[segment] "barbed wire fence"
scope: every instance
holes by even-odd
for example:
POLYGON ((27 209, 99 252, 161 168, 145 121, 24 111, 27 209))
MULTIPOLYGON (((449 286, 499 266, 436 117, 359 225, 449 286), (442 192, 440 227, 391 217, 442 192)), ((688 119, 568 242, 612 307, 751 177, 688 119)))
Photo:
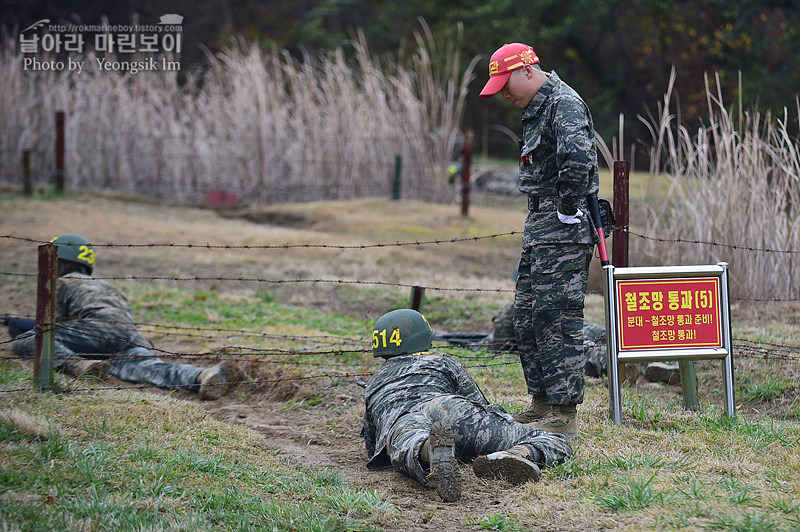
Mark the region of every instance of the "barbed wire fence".
MULTIPOLYGON (((214 326, 189 326, 135 321, 134 326, 148 332, 190 341, 211 340, 225 345, 204 351, 178 351, 143 345, 130 347, 143 347, 162 359, 195 362, 229 360, 242 363, 249 362, 283 369, 298 368, 285 374, 275 371, 256 378, 232 379, 228 385, 255 388, 327 379, 342 380, 363 379, 372 374, 380 363, 368 357, 371 352, 367 338, 326 334, 308 335, 266 333, 262 331, 214 326), (254 347, 242 343, 244 337, 267 345, 254 347)), ((467 288, 443 286, 427 286, 381 280, 298 278, 271 279, 255 277, 193 276, 163 276, 130 275, 126 276, 97 276, 93 279, 146 282, 164 280, 192 283, 204 281, 260 283, 273 284, 326 283, 340 285, 367 285, 388 288, 414 288, 432 292, 486 292, 513 293, 512 289, 494 288, 467 288)), ((497 238, 520 233, 514 231, 465 238, 347 245, 335 245, 319 243, 244 245, 222 245, 179 243, 98 243, 95 247, 141 248, 167 247, 209 250, 282 250, 294 248, 326 248, 355 251, 374 248, 442 245, 497 238)), ((517 353, 504 344, 466 343, 456 346, 443 344, 438 339, 433 347, 462 359, 466 368, 481 370, 519 364, 517 353)), ((794 364, 800 362, 800 347, 733 337, 735 356, 794 364)), ((130 384, 118 386, 79 381, 69 391, 88 393, 106 390, 141 390, 155 387, 149 384, 130 384)), ((799 254, 794 250, 780 250, 721 243, 683 240, 685 244, 712 245, 765 254, 799 254)), ((674 239, 664 239, 631 231, 629 227, 617 227, 612 232, 622 232, 637 238, 666 243, 674 243, 674 239)), ((21 241, 39 246, 48 242, 22 235, 0 235, 0 239, 21 241)), ((751 301, 798 302, 800 298, 792 297, 764 299, 735 297, 731 300, 751 301)), ((36 273, 0 271, 0 277, 37 277, 36 273)), ((10 309, 0 309, 0 313, 12 318, 35 319, 34 316, 15 313, 10 309)), ((30 390, 29 386, 0 387, 0 393, 30 390)), ((70 331, 70 320, 63 320, 55 326, 70 331)), ((0 341, 0 348, 10 351, 12 340, 0 341)), ((4 357, 13 360, 29 360, 33 357, 11 356, 4 357)), ((112 355, 121 358, 139 358, 126 355, 112 355)))

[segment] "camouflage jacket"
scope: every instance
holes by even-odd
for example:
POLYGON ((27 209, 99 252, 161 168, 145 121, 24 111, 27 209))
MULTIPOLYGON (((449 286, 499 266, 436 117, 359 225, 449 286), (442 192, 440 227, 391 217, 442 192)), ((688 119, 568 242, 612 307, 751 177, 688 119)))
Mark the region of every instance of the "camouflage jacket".
POLYGON ((561 80, 554 71, 548 74, 548 79, 538 91, 522 115, 524 144, 522 148, 519 184, 519 190, 530 196, 557 196, 558 210, 564 214, 573 214, 579 207, 583 212, 582 223, 573 225, 561 223, 554 211, 530 212, 526 224, 523 239, 523 247, 539 243, 573 243, 590 244, 598 242, 586 208, 585 196, 599 191, 598 166, 595 145, 593 121, 588 107, 576 92, 561 80))
POLYGON ((385 452, 385 446, 388 433, 397 419, 418 404, 443 395, 459 395, 476 404, 485 405, 489 403, 473 379, 456 359, 448 355, 440 354, 425 354, 421 355, 407 355, 388 358, 368 382, 365 393, 365 409, 362 433, 370 460, 367 466, 371 468, 391 467, 385 452))
POLYGON ((74 272, 58 277, 56 295, 56 307, 57 319, 61 320, 70 319, 99 319, 134 324, 130 303, 124 294, 107 282, 81 273, 74 272))

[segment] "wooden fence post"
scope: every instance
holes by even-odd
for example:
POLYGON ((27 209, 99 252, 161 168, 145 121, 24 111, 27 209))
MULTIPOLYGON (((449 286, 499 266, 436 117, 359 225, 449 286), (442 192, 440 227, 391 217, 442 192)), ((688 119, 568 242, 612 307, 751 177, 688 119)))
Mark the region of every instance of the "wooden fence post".
POLYGON ((395 169, 393 181, 392 198, 394 200, 399 200, 401 195, 401 175, 402 159, 401 155, 396 155, 395 160, 395 169))
POLYGON ((461 215, 465 217, 468 216, 468 213, 470 201, 470 186, 471 164, 473 137, 473 133, 471 129, 466 129, 464 138, 462 177, 461 204, 461 215))
POLYGON ((55 115, 56 125, 55 157, 56 163, 56 172, 54 178, 54 189, 56 193, 61 194, 65 191, 65 177, 64 173, 65 161, 65 113, 62 111, 57 111, 55 115))
POLYGON ((22 156, 23 189, 24 196, 32 196, 33 192, 33 187, 31 179, 30 166, 30 150, 24 150, 22 156))
POLYGON ((612 239, 612 264, 616 267, 628 267, 628 245, 629 235, 627 230, 629 223, 629 175, 630 163, 627 161, 614 161, 614 168, 613 195, 613 207, 615 219, 617 226, 622 228, 614 232, 612 239))
POLYGON ((38 246, 38 262, 35 347, 34 360, 34 388, 39 392, 53 387, 53 362, 55 335, 57 264, 57 246, 51 243, 38 246))
POLYGON ((411 293, 411 308, 419 312, 420 311, 424 289, 418 286, 413 286, 411 293))

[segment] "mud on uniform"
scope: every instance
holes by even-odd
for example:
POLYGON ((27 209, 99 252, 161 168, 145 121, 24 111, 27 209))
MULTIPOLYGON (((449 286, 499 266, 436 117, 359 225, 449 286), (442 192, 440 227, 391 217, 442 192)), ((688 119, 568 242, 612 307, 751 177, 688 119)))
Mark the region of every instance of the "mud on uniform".
MULTIPOLYGON (((129 382, 148 383, 159 387, 171 389, 194 386, 200 373, 204 368, 186 364, 167 363, 154 356, 150 349, 153 345, 140 334, 135 325, 129 302, 120 291, 105 281, 80 273, 74 272, 58 277, 56 293, 56 318, 54 363, 55 369, 60 369, 68 357, 78 357, 81 353, 108 354, 111 375, 129 382)), ((35 348, 35 330, 21 334, 13 343, 13 351, 22 356, 33 356, 35 348)))
POLYGON ((598 168, 595 147, 593 122, 588 108, 576 92, 562 81, 555 72, 550 72, 547 80, 537 92, 522 115, 524 142, 520 169, 519 190, 529 196, 529 211, 525 222, 515 298, 514 322, 522 366, 530 395, 547 396, 551 404, 569 405, 583 403, 584 381, 583 309, 593 246, 599 240, 589 219, 585 195, 598 192, 598 168), (577 209, 581 209, 580 224, 565 224, 559 220, 557 211, 565 215, 575 214, 577 209))
POLYGON ((572 448, 564 437, 541 431, 517 422, 499 405, 489 403, 473 379, 456 359, 448 355, 435 354, 397 356, 387 359, 367 384, 365 394, 365 411, 362 431, 369 460, 367 467, 371 469, 393 468, 414 478, 425 486, 427 473, 419 460, 420 449, 428 438, 431 426, 439 420, 454 429, 456 458, 467 459, 507 449, 522 443, 530 444, 542 453, 544 465, 549 466, 572 454, 572 448))

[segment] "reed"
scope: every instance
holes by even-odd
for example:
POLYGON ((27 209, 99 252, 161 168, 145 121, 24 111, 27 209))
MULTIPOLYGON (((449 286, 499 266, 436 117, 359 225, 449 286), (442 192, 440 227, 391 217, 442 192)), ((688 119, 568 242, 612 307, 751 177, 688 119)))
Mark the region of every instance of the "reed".
POLYGON ((785 109, 781 117, 755 110, 743 111, 741 100, 735 108, 726 108, 719 88, 715 89, 706 77, 708 121, 693 134, 681 123, 678 113, 670 111, 673 86, 671 82, 657 119, 649 121, 652 143, 650 150, 651 183, 666 178, 671 182, 665 198, 653 203, 645 211, 643 223, 646 233, 661 239, 681 239, 681 243, 633 239, 635 257, 644 264, 703 264, 724 261, 730 264, 732 296, 762 300, 795 298, 800 286, 797 255, 800 248, 800 212, 797 208, 800 191, 800 160, 797 137, 790 133, 790 127, 796 119, 785 109))
POLYGON ((201 202, 208 190, 220 189, 239 194, 244 201, 266 203, 391 195, 397 155, 402 161, 401 197, 434 201, 450 199, 445 172, 460 131, 467 89, 476 60, 462 71, 459 42, 448 43, 440 50, 426 27, 426 37, 417 36, 418 48, 406 64, 398 57, 372 58, 363 34, 356 35, 351 48, 296 59, 283 50, 265 51, 238 38, 217 56, 210 56, 202 71, 145 71, 137 73, 90 70, 97 58, 91 53, 74 60, 86 60, 84 71, 35 72, 23 69, 23 59, 12 40, 7 40, 0 54, 0 182, 19 185, 22 150, 32 150, 32 171, 37 187, 46 186, 54 171, 54 112, 67 111, 66 144, 67 186, 71 189, 101 189, 187 202, 201 202))

